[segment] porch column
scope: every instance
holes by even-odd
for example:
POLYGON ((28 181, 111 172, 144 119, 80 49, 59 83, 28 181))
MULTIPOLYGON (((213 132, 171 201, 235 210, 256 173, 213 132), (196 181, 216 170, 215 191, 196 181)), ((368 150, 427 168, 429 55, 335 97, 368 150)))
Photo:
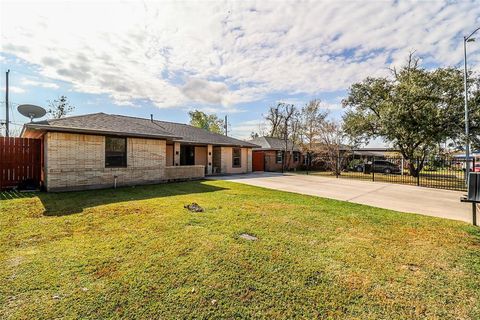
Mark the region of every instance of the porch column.
POLYGON ((175 142, 174 145, 174 166, 180 166, 180 144, 179 142, 175 142))
POLYGON ((247 172, 249 173, 253 171, 252 166, 252 156, 253 156, 252 152, 252 148, 248 148, 247 151, 247 172))
POLYGON ((209 144, 207 147, 207 175, 211 175, 212 174, 213 160, 213 146, 209 144))

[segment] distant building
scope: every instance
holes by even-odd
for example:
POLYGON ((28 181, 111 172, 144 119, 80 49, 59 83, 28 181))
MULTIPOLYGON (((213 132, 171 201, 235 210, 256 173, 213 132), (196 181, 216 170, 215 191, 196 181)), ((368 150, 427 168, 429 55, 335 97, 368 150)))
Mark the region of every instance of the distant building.
POLYGON ((282 171, 282 164, 286 170, 296 170, 302 166, 304 157, 299 146, 294 144, 290 141, 287 141, 286 147, 284 139, 262 136, 253 139, 247 142, 260 146, 252 148, 252 171, 282 171))
POLYGON ((375 148, 349 148, 344 150, 348 151, 354 159, 358 159, 383 158, 381 159, 390 158, 397 158, 402 156, 399 150, 393 148, 383 147, 379 147, 375 148))

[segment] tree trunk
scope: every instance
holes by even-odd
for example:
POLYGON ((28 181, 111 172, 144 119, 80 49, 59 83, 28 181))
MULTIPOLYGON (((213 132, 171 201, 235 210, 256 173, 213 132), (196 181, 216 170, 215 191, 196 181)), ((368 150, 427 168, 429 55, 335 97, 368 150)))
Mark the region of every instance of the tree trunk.
POLYGON ((408 166, 409 172, 411 176, 416 177, 418 176, 419 172, 415 166, 415 163, 411 161, 409 161, 408 166))
POLYGON ((416 177, 418 177, 420 173, 423 168, 424 164, 424 160, 418 161, 420 160, 410 160, 408 165, 409 171, 411 176, 416 177))

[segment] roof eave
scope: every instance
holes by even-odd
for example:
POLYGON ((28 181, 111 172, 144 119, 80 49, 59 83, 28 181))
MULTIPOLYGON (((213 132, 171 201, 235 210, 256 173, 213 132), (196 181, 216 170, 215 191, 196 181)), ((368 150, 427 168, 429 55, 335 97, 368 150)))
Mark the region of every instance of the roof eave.
POLYGON ((196 145, 194 144, 207 145, 219 146, 232 147, 238 147, 251 148, 255 148, 259 147, 259 146, 248 143, 247 144, 243 143, 219 143, 209 142, 190 140, 180 140, 179 142, 183 143, 184 144, 189 144, 196 145))
POLYGON ((30 129, 60 132, 81 133, 88 134, 111 135, 133 137, 138 137, 159 139, 174 140, 181 140, 181 137, 164 135, 157 135, 137 133, 131 133, 125 132, 113 131, 94 129, 90 129, 71 127, 64 127, 58 126, 44 125, 31 123, 23 125, 22 133, 26 127, 30 129))
MULTIPOLYGON (((266 148, 258 147, 260 148, 255 148, 255 150, 262 151, 285 151, 285 148, 266 148)), ((294 147, 293 151, 297 152, 301 152, 301 149, 295 148, 294 147)), ((289 148, 288 147, 287 151, 291 151, 293 150, 289 148)))

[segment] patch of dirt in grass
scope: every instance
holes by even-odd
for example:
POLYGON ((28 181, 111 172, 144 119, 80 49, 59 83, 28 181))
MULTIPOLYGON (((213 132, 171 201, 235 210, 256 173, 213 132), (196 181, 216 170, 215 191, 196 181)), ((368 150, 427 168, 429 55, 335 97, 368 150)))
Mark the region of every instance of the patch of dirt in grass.
POLYGON ((419 272, 420 270, 420 266, 419 266, 415 264, 405 264, 407 265, 402 265, 401 269, 406 270, 408 270, 414 272, 419 272))
POLYGON ((14 280, 17 276, 17 270, 23 262, 24 261, 24 257, 20 256, 15 256, 6 261, 6 265, 11 269, 11 272, 9 276, 8 275, 8 280, 14 280))
POLYGON ((21 256, 16 256, 8 260, 7 261, 7 265, 13 268, 14 268, 18 267, 23 261, 25 259, 21 256))
POLYGON ((242 301, 248 301, 254 298, 256 290, 256 288, 252 287, 248 287, 240 294, 239 299, 242 301))
POLYGON ((116 266, 112 264, 108 264, 108 265, 97 268, 94 272, 94 276, 99 279, 102 278, 106 277, 110 277, 117 272, 117 270, 116 266))

